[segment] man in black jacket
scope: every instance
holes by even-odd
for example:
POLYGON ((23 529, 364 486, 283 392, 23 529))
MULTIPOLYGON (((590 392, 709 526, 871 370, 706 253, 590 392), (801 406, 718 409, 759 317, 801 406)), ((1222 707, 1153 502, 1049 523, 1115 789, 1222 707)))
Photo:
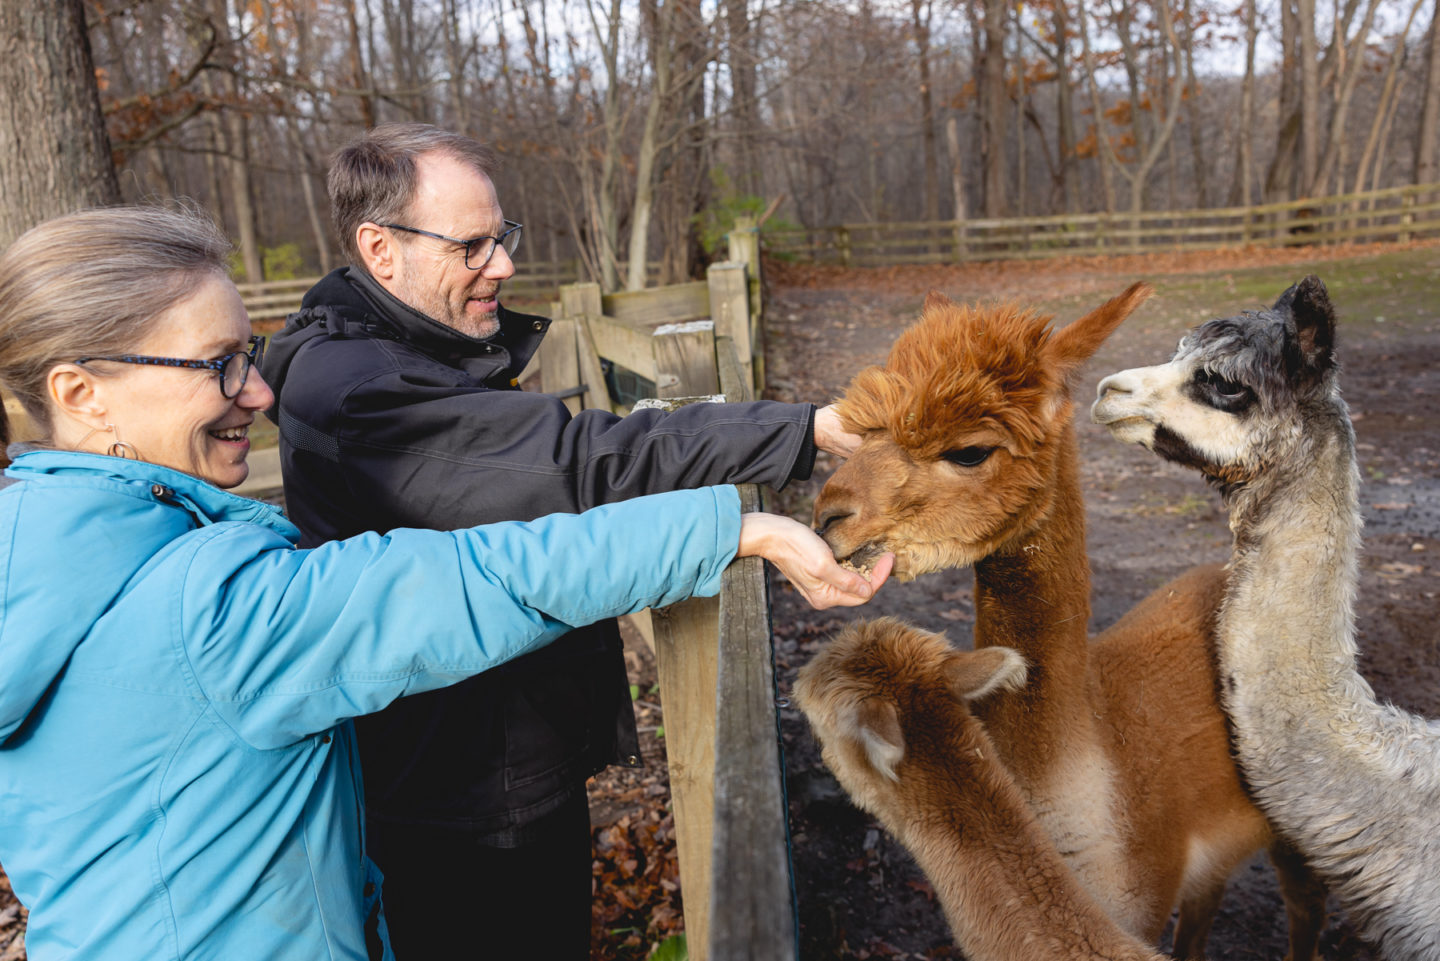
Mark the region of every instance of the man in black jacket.
MULTIPOLYGON (((763 483, 775 488, 810 475, 817 446, 845 456, 857 443, 828 408, 767 402, 738 405, 691 405, 672 413, 641 411, 622 419, 602 410, 571 416, 558 398, 517 390, 517 377, 544 337, 548 319, 509 312, 497 300, 522 228, 504 219, 491 179, 492 155, 475 141, 423 124, 378 127, 336 154, 328 179, 333 214, 350 265, 321 279, 268 348, 263 374, 275 391, 288 514, 303 532, 302 546, 400 526, 445 529, 566 512, 665 490, 721 483, 763 483)), ((585 780, 611 762, 639 765, 638 744, 617 626, 613 620, 573 632, 545 649, 454 687, 401 700, 384 712, 357 722, 365 786, 369 851, 385 876, 385 908, 397 958, 542 957, 580 960, 588 955, 591 858, 585 780), (546 925, 532 926, 538 904, 546 925)), ((870 587, 838 567, 819 575, 841 590, 868 598, 870 587)))

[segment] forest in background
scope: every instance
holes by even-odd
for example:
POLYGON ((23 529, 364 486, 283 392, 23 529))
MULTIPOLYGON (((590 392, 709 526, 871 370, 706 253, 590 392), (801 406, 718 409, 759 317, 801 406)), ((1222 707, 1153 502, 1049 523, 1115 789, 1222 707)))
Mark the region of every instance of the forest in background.
MULTIPOLYGON (((696 275, 711 243, 743 211, 793 225, 1201 208, 1262 203, 1439 180, 1440 70, 1434 0, 535 0, 60 0, 81 22, 120 200, 188 200, 212 210, 238 245, 237 278, 249 280, 314 273, 337 264, 323 185, 328 155, 375 122, 420 120, 466 132, 495 146, 505 161, 497 184, 507 217, 527 224, 521 264, 575 259, 608 289, 642 286, 646 261, 661 261, 661 283, 696 275)), ((33 82, 26 57, 0 62, 7 91, 33 82)), ((26 16, 27 0, 0 0, 0 31, 26 16)), ((25 226, 25 212, 7 209, 1 245, 25 226)), ((13 108, 0 116, 0 132, 26 121, 13 108)), ((33 168, 52 159, 30 151, 19 160, 33 168)), ((78 175, 61 166, 49 178, 78 175)))

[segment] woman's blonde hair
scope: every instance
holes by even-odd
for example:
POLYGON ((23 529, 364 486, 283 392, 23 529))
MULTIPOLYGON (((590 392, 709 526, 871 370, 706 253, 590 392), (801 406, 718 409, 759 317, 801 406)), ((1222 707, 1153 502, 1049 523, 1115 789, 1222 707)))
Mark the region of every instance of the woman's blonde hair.
POLYGON ((80 211, 50 220, 25 233, 0 255, 0 382, 15 395, 45 439, 52 429, 46 384, 47 375, 56 366, 86 356, 126 353, 144 340, 150 325, 158 316, 193 293, 209 277, 228 274, 229 241, 204 213, 151 206, 120 206, 80 211))

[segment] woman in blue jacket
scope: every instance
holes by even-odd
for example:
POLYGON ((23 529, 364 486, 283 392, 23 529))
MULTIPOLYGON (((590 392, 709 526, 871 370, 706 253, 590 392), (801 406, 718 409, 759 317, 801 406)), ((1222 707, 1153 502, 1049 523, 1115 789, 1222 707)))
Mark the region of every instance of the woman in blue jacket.
POLYGON ((206 219, 152 208, 113 208, 60 217, 18 239, 0 258, 0 378, 18 396, 47 440, 18 453, 0 491, 0 859, 30 914, 26 946, 31 958, 389 959, 376 875, 363 853, 361 790, 349 718, 379 710, 398 697, 454 683, 537 647, 579 624, 720 589, 720 573, 732 557, 758 553, 774 561, 816 606, 863 603, 889 572, 878 568, 872 584, 838 567, 817 537, 799 523, 771 515, 741 515, 733 487, 645 497, 585 513, 450 532, 395 531, 296 550, 297 531, 275 508, 224 492, 246 478, 249 425, 274 398, 254 367, 260 347, 224 265, 229 245, 206 219))

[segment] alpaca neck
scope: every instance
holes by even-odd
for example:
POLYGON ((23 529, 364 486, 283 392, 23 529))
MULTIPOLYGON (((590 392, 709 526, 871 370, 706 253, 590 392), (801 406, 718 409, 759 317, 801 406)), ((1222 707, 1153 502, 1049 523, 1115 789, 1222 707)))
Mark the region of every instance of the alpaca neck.
POLYGON ((1031 957, 1094 961, 1139 961, 1156 955, 1122 931, 1080 886, 1005 768, 996 762, 995 748, 974 720, 961 717, 947 727, 957 734, 941 749, 928 752, 902 772, 903 784, 896 789, 910 799, 895 810, 888 826, 908 848, 931 883, 961 948, 976 961, 1031 957))
POLYGON ((1057 469, 1048 492, 1049 501, 1025 534, 975 564, 976 624, 974 634, 975 647, 1002 645, 1017 648, 1032 668, 1025 690, 984 705, 986 722, 1003 726, 1007 719, 1030 728, 1031 735, 1051 735, 1077 726, 1086 716, 1090 571, 1085 549, 1084 508, 1079 486, 1074 427, 1068 424, 1058 440, 1057 469))
POLYGON ((1326 427, 1301 444, 1301 453, 1276 465, 1272 474, 1232 495, 1231 527, 1236 537, 1228 592, 1218 622, 1221 668, 1227 703, 1240 735, 1241 745, 1297 743, 1292 731, 1315 734, 1333 729, 1335 719, 1378 714, 1372 691, 1356 671, 1353 615, 1361 521, 1358 503, 1359 480, 1349 422, 1340 408, 1326 427))

